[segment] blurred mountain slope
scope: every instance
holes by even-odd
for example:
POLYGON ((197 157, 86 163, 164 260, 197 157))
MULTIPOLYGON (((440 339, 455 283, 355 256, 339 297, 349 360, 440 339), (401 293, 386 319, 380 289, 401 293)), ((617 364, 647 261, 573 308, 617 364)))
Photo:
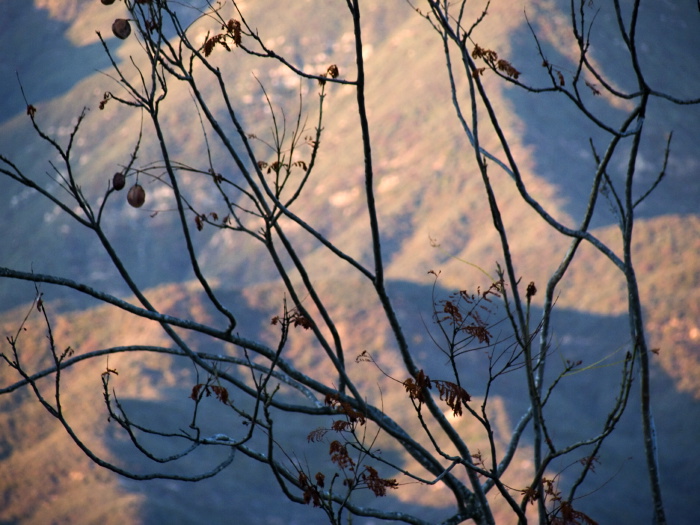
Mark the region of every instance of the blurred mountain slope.
MULTIPOLYGON (((438 36, 405 4, 374 2, 365 7, 369 114, 377 172, 377 196, 389 276, 400 284, 397 302, 416 314, 415 300, 426 300, 426 271, 442 271, 441 284, 447 290, 484 286, 484 276, 462 260, 492 271, 499 254, 469 147, 454 115, 438 36)), ((116 89, 95 30, 102 32, 123 64, 139 47, 133 39, 117 44, 109 28, 122 6, 103 7, 98 1, 36 1, 33 10, 22 0, 2 0, 3 17, 0 21, 0 151, 48 186, 52 152, 35 139, 18 86, 16 70, 42 127, 65 142, 82 107, 90 107, 76 144, 75 158, 83 190, 98 203, 112 176, 126 162, 141 127, 141 115, 120 110, 112 101, 99 112, 103 92, 116 89)), ((700 108, 656 104, 648 119, 663 114, 662 126, 651 128, 643 151, 639 192, 643 192, 658 173, 668 132, 674 131, 668 177, 639 211, 635 250, 651 340, 657 348, 658 412, 696 414, 700 392, 700 245, 700 163, 695 142, 700 134, 700 108)), ((88 466, 61 432, 40 416, 32 397, 22 393, 3 403, 2 428, 16 429, 2 457, 19 482, 4 491, 11 504, 0 515, 4 521, 45 522, 38 500, 70 522, 92 522, 76 508, 57 509, 70 499, 93 501, 89 488, 98 484, 126 521, 135 523, 141 511, 162 517, 169 509, 152 510, 158 495, 175 505, 180 490, 152 483, 148 489, 122 482, 88 466), (83 488, 82 496, 69 496, 73 477, 83 488), (39 465, 50 465, 48 482, 40 482, 39 465)), ((573 125, 573 107, 555 98, 536 98, 494 82, 494 101, 515 138, 513 145, 536 195, 553 210, 554 215, 573 224, 580 216, 592 163, 588 137, 600 147, 601 136, 593 127, 573 125)), ((330 85, 325 104, 324 138, 311 188, 294 209, 352 256, 368 261, 368 224, 362 205, 362 156, 351 90, 330 85)), ((0 264, 81 279, 115 294, 127 294, 95 240, 62 217, 57 208, 0 177, 0 220, 5 227, 0 264)), ((192 298, 186 284, 192 276, 182 252, 169 195, 149 181, 147 205, 139 212, 128 207, 120 195, 107 206, 108 231, 141 286, 152 287, 166 309, 177 305, 170 298, 192 298)), ((290 55, 296 64, 322 72, 332 62, 351 78, 354 68, 344 11, 325 3, 299 1, 274 10, 267 1, 247 4, 252 25, 269 36, 272 47, 290 55)), ((557 307, 589 321, 569 335, 565 321, 555 335, 577 354, 592 346, 624 346, 625 293, 616 271, 592 249, 586 248, 561 291, 557 307), (602 341, 582 337, 602 326, 602 341)), ((644 63, 656 85, 678 96, 698 96, 685 88, 700 85, 698 13, 675 3, 649 3, 642 13, 644 63)), ((271 337, 266 318, 281 303, 281 291, 267 297, 261 290, 276 289, 273 268, 261 260, 261 246, 206 227, 195 236, 207 275, 215 277, 219 287, 262 316, 248 320, 252 336, 271 337)), ((493 170, 505 221, 513 236, 513 249, 522 279, 540 284, 567 248, 519 198, 507 177, 493 170)), ((302 233, 291 233, 330 300, 338 302, 349 346, 360 350, 383 340, 353 340, 354 332, 384 334, 384 327, 370 325, 372 316, 354 310, 363 289, 302 233)), ((158 340, 156 332, 139 333, 135 326, 83 299, 47 286, 46 295, 55 300, 66 340, 87 350, 111 343, 128 332, 158 340)), ((496 3, 475 38, 511 61, 534 83, 543 72, 521 11, 496 3)), ((269 113, 245 57, 216 51, 227 72, 248 131, 269 136, 269 113)), ((188 111, 190 93, 172 85, 165 107, 167 127, 181 161, 206 168, 203 144, 194 112, 188 111)), ((661 446, 673 473, 683 464, 686 471, 669 486, 677 523, 688 523, 682 502, 693 479, 687 437, 698 434, 690 419, 675 422, 662 414, 669 432, 661 446)), ((301 89, 312 129, 317 85, 299 81, 272 61, 254 66, 273 103, 292 120, 301 89)), ((119 365, 143 388, 124 391, 147 414, 155 414, 173 385, 173 363, 150 362, 119 365)), ((530 0, 525 7, 553 63, 572 74, 566 51, 557 52, 562 25, 567 23, 568 2, 530 0)), ((610 9, 596 3, 600 10, 594 29, 593 57, 624 87, 626 70, 617 68, 622 49, 612 35, 610 9)), ((5 310, 3 335, 13 333, 24 311, 14 309, 34 297, 33 287, 20 283, 0 282, 0 310, 5 310)), ((185 175, 191 195, 204 211, 221 211, 205 178, 185 175)), ((99 366, 76 381, 73 392, 91 392, 96 397, 84 406, 100 407, 99 366)), ((595 217, 595 234, 614 243, 615 216, 604 211, 595 217)), ((146 163, 158 153, 146 123, 140 158, 146 163)), ((218 170, 233 170, 218 146, 212 145, 218 170)), ((97 433, 94 442, 121 452, 120 445, 97 433)), ((600 112, 615 118, 615 110, 596 100, 600 112)), ((41 352, 40 330, 29 346, 41 352)), ((612 445, 624 455, 624 439, 612 445)), ((202 495, 219 485, 204 483, 202 495)), ((235 482, 235 469, 221 483, 235 482)), ((637 474, 621 471, 620 482, 637 474)), ((496 148, 493 137, 485 136, 486 145, 496 148)), ((100 519, 114 512, 104 506, 100 519)), ((411 334, 425 343, 425 333, 411 334)), ((216 508, 229 509, 226 498, 216 508)))

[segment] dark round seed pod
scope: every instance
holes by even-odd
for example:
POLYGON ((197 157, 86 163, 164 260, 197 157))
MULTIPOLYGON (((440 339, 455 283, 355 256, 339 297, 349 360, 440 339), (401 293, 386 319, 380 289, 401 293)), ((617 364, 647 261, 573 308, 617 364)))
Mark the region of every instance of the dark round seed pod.
POLYGON ((129 189, 127 196, 127 200, 130 205, 135 208, 139 208, 144 204, 146 195, 144 188, 137 183, 129 189))
POLYGON ((121 172, 118 172, 114 174, 112 181, 112 185, 114 189, 118 191, 123 189, 124 188, 126 183, 126 179, 125 175, 121 172))
POLYGON ((115 36, 120 39, 126 39, 131 33, 131 28, 128 20, 124 19, 116 19, 112 26, 112 30, 115 36))

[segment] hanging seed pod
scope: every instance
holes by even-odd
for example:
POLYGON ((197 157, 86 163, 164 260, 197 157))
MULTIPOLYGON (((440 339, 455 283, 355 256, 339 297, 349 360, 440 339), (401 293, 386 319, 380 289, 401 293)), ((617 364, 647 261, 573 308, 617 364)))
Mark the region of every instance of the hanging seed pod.
POLYGON ((114 0, 101 0, 101 3, 104 5, 111 5, 116 1, 114 0))
POLYGON ((131 33, 131 28, 128 20, 124 19, 116 19, 112 26, 112 30, 115 36, 123 40, 127 38, 131 33))
POLYGON ((145 190, 138 183, 133 186, 129 189, 127 196, 127 200, 130 205, 135 208, 139 208, 144 204, 145 200, 145 190))
POLYGON ((118 172, 114 174, 112 181, 112 185, 114 189, 118 191, 123 189, 125 187, 126 179, 125 175, 121 172, 118 172))

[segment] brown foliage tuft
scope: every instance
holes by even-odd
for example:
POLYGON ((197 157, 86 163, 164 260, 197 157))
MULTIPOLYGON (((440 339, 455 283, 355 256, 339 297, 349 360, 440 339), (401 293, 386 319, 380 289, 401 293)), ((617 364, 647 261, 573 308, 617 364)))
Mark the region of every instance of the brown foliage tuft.
POLYGON ((337 465, 342 469, 354 470, 355 466, 355 462, 348 454, 346 446, 335 439, 330 445, 329 453, 331 461, 337 465))
POLYGON ((374 494, 375 496, 380 497, 386 496, 387 488, 396 489, 398 488, 398 482, 392 478, 388 479, 380 478, 376 469, 370 466, 365 466, 365 472, 362 473, 361 479, 374 494))
POLYGON ((345 415, 350 423, 358 423, 361 425, 365 425, 366 419, 364 415, 356 410, 347 402, 340 399, 340 395, 336 393, 326 394, 324 402, 326 406, 337 409, 341 413, 345 415))
POLYGON ((221 403, 228 404, 229 400, 229 394, 227 389, 222 386, 199 383, 194 386, 189 397, 196 401, 200 401, 204 396, 209 397, 213 394, 221 403))
POLYGON ((409 378, 404 381, 403 384, 409 396, 412 400, 416 400, 420 402, 425 402, 427 390, 431 388, 431 379, 425 374, 423 370, 421 370, 416 374, 415 378, 409 378))
MULTIPOLYGON (((482 59, 492 68, 490 69, 499 71, 508 77, 515 79, 519 78, 520 73, 517 69, 513 67, 511 63, 504 59, 499 59, 498 54, 492 50, 483 48, 476 43, 471 55, 475 59, 482 59)), ((479 70, 478 67, 472 74, 475 76, 483 74, 483 69, 479 70)))
POLYGON ((455 417, 462 415, 462 406, 471 400, 470 395, 460 386, 452 382, 438 380, 434 382, 440 394, 440 399, 446 402, 446 403, 453 411, 455 417))
POLYGON ((202 48, 205 57, 209 57, 217 45, 224 47, 228 52, 232 51, 227 41, 232 41, 235 46, 240 47, 242 40, 241 22, 231 18, 222 28, 225 32, 217 34, 213 36, 206 35, 204 44, 202 48))

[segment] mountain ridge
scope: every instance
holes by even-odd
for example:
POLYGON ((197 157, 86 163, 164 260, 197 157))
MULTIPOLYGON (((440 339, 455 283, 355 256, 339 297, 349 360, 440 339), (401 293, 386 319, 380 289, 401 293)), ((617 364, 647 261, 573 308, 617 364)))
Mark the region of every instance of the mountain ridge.
MULTIPOLYGON (((395 282, 414 283, 418 287, 397 302, 412 306, 426 290, 427 270, 440 271, 443 291, 484 285, 484 276, 464 261, 492 272, 499 254, 468 147, 450 107, 443 60, 426 50, 439 48, 437 37, 412 10, 381 5, 367 6, 367 26, 370 123, 376 145, 377 191, 388 276, 395 282)), ((95 2, 75 0, 65 10, 62 2, 45 0, 34 4, 49 10, 28 11, 23 1, 5 0, 15 17, 14 31, 0 35, 0 49, 10 49, 9 40, 43 26, 61 52, 55 55, 27 45, 15 56, 28 70, 20 75, 41 124, 65 141, 75 117, 86 104, 90 108, 76 153, 85 192, 98 203, 114 171, 120 169, 140 127, 140 116, 122 113, 111 101, 103 112, 96 109, 105 91, 115 87, 102 73, 86 74, 99 60, 95 27, 107 36, 114 13, 95 2), (56 81, 43 82, 46 59, 54 62, 56 81), (86 59, 75 65, 62 56, 77 52, 86 59)), ((700 392, 698 265, 700 225, 695 204, 700 198, 697 156, 693 143, 697 124, 675 133, 669 175, 637 222, 640 285, 649 301, 646 313, 653 346, 660 348, 654 373, 663 378, 668 373, 681 393, 662 391, 669 411, 680 401, 689 413, 695 413, 700 392)), ((96 243, 59 217, 54 206, 32 200, 0 178, 0 219, 10 228, 0 256, 0 264, 26 270, 47 271, 83 280, 120 296, 129 296, 96 243)), ((299 214, 318 222, 320 231, 362 262, 370 257, 363 239, 369 229, 361 208, 361 152, 357 145, 356 119, 348 109, 353 102, 343 87, 330 86, 325 104, 326 127, 312 192, 298 203, 299 214)), ((590 153, 570 147, 590 131, 560 125, 560 142, 549 145, 540 137, 567 108, 534 104, 511 89, 498 87, 497 106, 518 138, 513 149, 530 171, 525 176, 560 219, 573 223, 580 214, 580 175, 591 165, 590 153)), ((109 231, 141 285, 167 308, 179 306, 172 298, 192 299, 191 275, 172 230, 174 221, 167 195, 159 195, 156 183, 149 182, 147 211, 135 212, 122 200, 108 203, 109 231)), ((282 299, 272 269, 260 263, 260 247, 252 242, 235 242, 206 226, 195 238, 207 274, 215 277, 219 287, 260 315, 249 319, 266 338, 269 315, 282 299)), ((310 2, 296 2, 283 13, 250 4, 256 27, 289 35, 274 44, 283 50, 291 49, 303 65, 321 70, 334 61, 353 74, 342 36, 349 30, 347 22, 330 23, 310 32, 314 21, 339 19, 329 7, 314 12, 310 2)), ((50 490, 42 492, 34 478, 22 478, 23 468, 36 473, 60 437, 54 433, 42 434, 43 452, 34 458, 12 455, 13 447, 31 447, 28 438, 16 437, 6 462, 22 483, 6 491, 14 505, 30 487, 37 492, 16 511, 0 511, 1 520, 18 519, 42 498, 65 519, 79 521, 79 509, 62 507, 75 496, 61 483, 75 472, 93 472, 64 438, 60 451, 80 466, 52 463, 50 490)), ((567 245, 553 237, 521 201, 505 175, 494 175, 508 228, 515 232, 513 248, 523 280, 540 283, 567 245)), ((570 287, 563 287, 556 307, 590 318, 589 330, 626 310, 620 279, 601 256, 591 252, 572 271, 570 287)), ((45 295, 62 300, 62 315, 57 318, 68 341, 80 333, 87 349, 115 342, 123 326, 133 327, 117 314, 91 309, 92 301, 65 297, 49 286, 45 295), (91 337, 85 327, 108 326, 91 337)), ((19 107, 14 73, 0 90, 16 96, 2 99, 0 115, 16 115, 0 125, 0 153, 15 152, 20 166, 39 175, 48 171, 46 150, 36 146, 27 117, 14 108, 19 107)), ((495 4, 479 40, 531 72, 539 71, 539 60, 521 44, 528 36, 522 21, 508 18, 495 4)), ((135 524, 139 518, 131 506, 148 509, 167 488, 143 489, 145 496, 133 497, 141 489, 95 472, 78 481, 84 488, 99 481, 115 508, 104 506, 100 519, 126 511, 135 524)), ((138 379, 124 393, 135 400, 144 395, 154 406, 179 377, 169 365, 147 362, 119 365, 124 374, 138 379)), ((309 268, 321 272, 324 291, 335 302, 334 287, 342 289, 350 306, 362 299, 342 266, 331 271, 317 244, 296 231, 291 238, 301 245, 309 268)), ((312 116, 315 84, 292 84, 278 66, 267 64, 258 72, 275 102, 288 110, 298 103, 297 90, 302 90, 312 116)), ((268 116, 254 81, 233 71, 229 79, 240 88, 251 128, 264 133, 268 116)), ((168 126, 183 159, 195 158, 202 145, 184 110, 168 116, 168 126)), ((31 299, 35 290, 28 284, 2 282, 2 306, 7 334, 17 329, 18 305, 31 299)), ((692 83, 700 69, 689 66, 698 57, 650 51, 649 60, 669 59, 660 72, 684 70, 692 83)), ((647 183, 658 169, 667 130, 652 130, 647 183)), ((23 395, 2 410, 3 428, 21 428, 22 420, 12 413, 32 400, 23 395)), ((614 215, 597 215, 595 234, 608 241, 614 235, 614 215)), ((212 211, 205 181, 189 177, 194 196, 206 211, 212 211)), ((367 316, 339 306, 345 336, 367 316)), ((551 15, 553 23, 562 18, 556 2, 533 1, 526 6, 551 15)), ((91 372, 95 380, 74 387, 98 393, 101 364, 91 372)), ((188 104, 188 93, 171 92, 171 108, 188 104)), ((128 41, 116 51, 123 64, 137 44, 128 41)), ((95 441, 117 453, 121 445, 98 435, 95 441)), ((676 41, 693 32, 674 23, 676 41)), ((687 486, 677 482, 673 494, 688 494, 687 486)), ((156 151, 148 142, 141 151, 145 159, 156 151)), ((673 10, 673 22, 682 18, 677 6, 661 6, 673 10)), ((161 508, 150 514, 151 523, 169 509, 161 508)), ((378 327, 364 323, 363 331, 381 333, 378 327)), ((681 523, 689 510, 682 506, 676 522, 681 523)), ((37 512, 32 522, 40 523, 48 515, 37 512)), ((671 123, 688 116, 671 114, 671 123)), ((359 352, 367 342, 352 342, 359 352)), ((214 492, 216 481, 201 492, 214 492)), ((227 509, 225 498, 215 508, 227 509)), ((231 58, 222 51, 222 64, 231 58)), ((303 506, 298 516, 309 517, 303 506)))

